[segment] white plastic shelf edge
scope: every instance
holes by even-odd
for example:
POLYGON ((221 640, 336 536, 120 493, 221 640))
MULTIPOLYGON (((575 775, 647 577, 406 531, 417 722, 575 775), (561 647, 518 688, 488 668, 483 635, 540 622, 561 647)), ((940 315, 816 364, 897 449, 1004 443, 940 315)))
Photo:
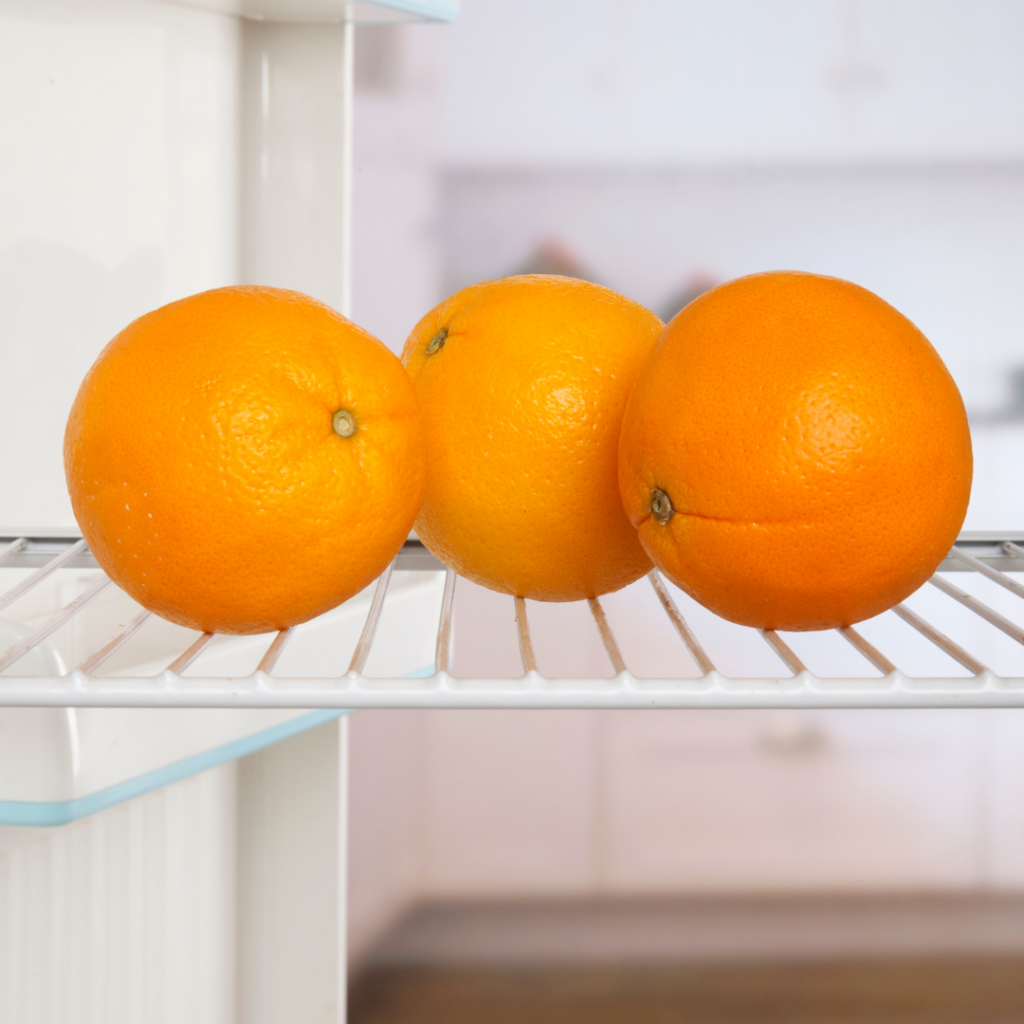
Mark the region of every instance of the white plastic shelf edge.
POLYGON ((444 22, 454 20, 459 12, 459 0, 169 0, 171 3, 254 20, 311 23, 336 23, 348 20, 358 23, 376 23, 400 20, 444 22))

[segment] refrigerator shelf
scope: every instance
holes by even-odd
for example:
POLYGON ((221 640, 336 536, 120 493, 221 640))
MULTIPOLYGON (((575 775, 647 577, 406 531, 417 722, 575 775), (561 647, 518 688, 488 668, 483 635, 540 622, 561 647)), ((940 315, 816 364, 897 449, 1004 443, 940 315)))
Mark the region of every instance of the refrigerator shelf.
MULTIPOLYGON (((59 675, 17 675, 19 663, 77 615, 111 584, 105 576, 94 576, 83 592, 0 654, 0 706, 239 708, 650 708, 999 707, 1024 706, 1024 671, 1000 674, 990 666, 986 648, 996 634, 1024 647, 1024 605, 1007 610, 1005 602, 969 592, 968 579, 984 579, 1010 602, 1024 600, 1024 584, 1013 574, 1024 573, 1024 534, 964 533, 923 591, 938 591, 957 612, 956 623, 980 620, 989 632, 974 644, 951 638, 948 613, 941 629, 905 602, 873 622, 898 619, 945 656, 951 674, 918 676, 908 673, 904 652, 872 640, 861 626, 834 631, 858 652, 865 674, 836 678, 812 674, 794 647, 805 633, 785 638, 772 630, 743 631, 760 634, 782 672, 741 678, 727 676, 710 656, 701 631, 680 612, 678 594, 654 571, 647 578, 662 612, 676 634, 680 656, 691 664, 695 675, 676 678, 642 678, 630 671, 600 598, 587 601, 611 669, 607 678, 550 678, 538 669, 525 600, 512 598, 523 674, 517 678, 459 678, 452 673, 453 607, 457 576, 447 570, 439 616, 430 622, 421 614, 407 629, 431 632, 435 664, 418 677, 375 678, 365 673, 384 610, 396 604, 389 596, 394 571, 442 569, 418 541, 411 538, 378 582, 346 671, 329 678, 275 674, 275 667, 288 645, 297 643, 295 628, 260 638, 237 638, 249 646, 258 644, 259 665, 246 675, 186 673, 205 653, 208 669, 214 635, 202 634, 160 664, 150 663, 136 674, 103 675, 104 665, 152 618, 142 610, 115 635, 89 637, 90 653, 72 670, 59 675)), ((36 569, 0 596, 0 613, 62 567, 95 565, 83 540, 69 531, 14 535, 0 535, 0 566, 36 569)))

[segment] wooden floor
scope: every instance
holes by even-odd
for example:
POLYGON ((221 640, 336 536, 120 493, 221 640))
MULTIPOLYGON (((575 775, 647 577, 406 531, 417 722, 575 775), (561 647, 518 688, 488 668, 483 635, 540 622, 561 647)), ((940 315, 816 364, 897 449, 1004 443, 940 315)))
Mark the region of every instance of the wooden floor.
POLYGON ((1024 958, 987 958, 980 959, 892 960, 871 962, 759 965, 712 965, 607 967, 379 966, 368 968, 352 988, 350 1024, 755 1024, 1024 1024, 1024 958))

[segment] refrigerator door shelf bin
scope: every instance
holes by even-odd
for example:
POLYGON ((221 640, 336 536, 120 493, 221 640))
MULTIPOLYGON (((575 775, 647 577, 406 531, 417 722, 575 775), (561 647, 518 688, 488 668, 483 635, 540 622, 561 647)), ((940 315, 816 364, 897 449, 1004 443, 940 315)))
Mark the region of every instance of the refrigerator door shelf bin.
MULTIPOLYGON (((104 683, 117 697, 101 706, 73 707, 74 699, 47 703, 41 693, 25 702, 33 706, 0 706, 0 825, 60 825, 247 754, 344 714, 338 707, 315 710, 300 706, 256 708, 220 698, 217 708, 190 706, 189 700, 167 702, 175 709, 130 706, 131 676, 149 678, 149 686, 160 686, 160 675, 170 660, 181 661, 180 650, 194 645, 195 633, 143 613, 113 584, 97 591, 95 579, 106 580, 95 568, 85 574, 65 568, 76 563, 87 568, 92 558, 71 539, 51 537, 14 547, 29 564, 0 573, 36 582, 30 591, 52 591, 36 601, 25 621, 15 622, 3 617, 28 602, 14 602, 0 614, 0 648, 16 649, 54 617, 38 610, 65 592, 96 593, 95 600, 78 604, 78 616, 33 645, 2 681, 44 690, 51 680, 73 681, 67 670, 91 644, 93 632, 102 641, 122 623, 144 621, 132 631, 132 641, 106 659, 104 683), (41 569, 31 567, 33 559, 52 548, 58 550, 41 569), (70 555, 64 566, 41 575, 60 558, 70 555)), ((396 575, 388 617, 380 624, 386 654, 370 663, 379 671, 398 676, 432 673, 433 629, 442 600, 444 580, 439 572, 406 571, 396 575)), ((299 629, 299 637, 279 664, 288 671, 304 675, 342 670, 335 652, 355 649, 372 601, 372 588, 299 629)), ((224 678, 247 677, 266 654, 268 637, 220 637, 204 644, 203 669, 224 678)), ((204 690, 209 682, 185 676, 180 685, 204 690)))

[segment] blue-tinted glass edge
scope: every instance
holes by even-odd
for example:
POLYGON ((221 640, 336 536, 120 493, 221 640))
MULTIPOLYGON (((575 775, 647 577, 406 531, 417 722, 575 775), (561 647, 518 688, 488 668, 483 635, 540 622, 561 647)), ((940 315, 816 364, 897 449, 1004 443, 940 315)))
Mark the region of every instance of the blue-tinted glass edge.
POLYGON ((371 4, 396 10, 420 18, 436 21, 453 21, 459 13, 459 0, 368 0, 371 4))
POLYGON ((314 711, 261 731, 90 794, 66 801, 41 802, 0 800, 0 825, 17 826, 58 826, 66 824, 252 753, 349 713, 345 710, 328 709, 314 711))

